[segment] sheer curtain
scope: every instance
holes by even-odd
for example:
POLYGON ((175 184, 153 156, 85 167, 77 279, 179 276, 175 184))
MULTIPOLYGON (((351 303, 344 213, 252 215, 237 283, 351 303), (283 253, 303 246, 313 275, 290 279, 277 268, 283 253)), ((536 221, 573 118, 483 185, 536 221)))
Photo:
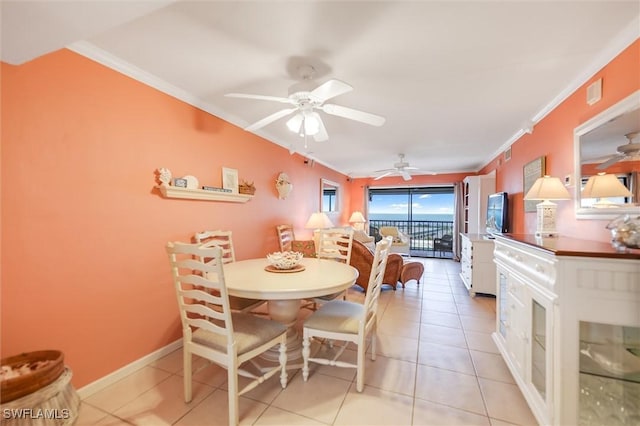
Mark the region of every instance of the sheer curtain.
POLYGON ((464 219, 464 182, 456 182, 454 185, 454 208, 453 231, 454 235, 453 242, 453 259, 459 261, 460 259, 460 240, 459 233, 463 231, 464 219))

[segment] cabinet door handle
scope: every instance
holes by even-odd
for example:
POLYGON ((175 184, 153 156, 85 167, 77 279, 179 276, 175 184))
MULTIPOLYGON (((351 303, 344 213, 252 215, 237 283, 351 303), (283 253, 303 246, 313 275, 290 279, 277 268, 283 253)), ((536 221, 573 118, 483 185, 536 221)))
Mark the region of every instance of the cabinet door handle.
POLYGON ((523 258, 521 256, 517 255, 514 256, 514 257, 516 261, 521 262, 523 261, 523 258))
POLYGON ((544 267, 538 264, 535 265, 535 270, 540 273, 544 273, 545 270, 544 267))

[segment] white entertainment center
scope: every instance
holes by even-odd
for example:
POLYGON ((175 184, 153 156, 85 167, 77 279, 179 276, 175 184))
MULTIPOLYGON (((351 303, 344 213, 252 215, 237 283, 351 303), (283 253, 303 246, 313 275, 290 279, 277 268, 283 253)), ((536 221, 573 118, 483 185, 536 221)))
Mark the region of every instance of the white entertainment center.
POLYGON ((551 425, 640 424, 640 250, 618 254, 610 244, 564 238, 537 238, 532 235, 496 235, 494 252, 497 275, 496 331, 492 337, 540 425, 551 425))

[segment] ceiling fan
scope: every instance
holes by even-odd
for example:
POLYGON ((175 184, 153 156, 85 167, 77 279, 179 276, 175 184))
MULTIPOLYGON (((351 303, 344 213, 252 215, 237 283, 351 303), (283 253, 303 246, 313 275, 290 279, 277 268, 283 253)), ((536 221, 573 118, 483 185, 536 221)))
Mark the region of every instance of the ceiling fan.
POLYGON ((599 170, 603 170, 620 161, 624 160, 628 158, 640 158, 640 142, 633 142, 636 138, 640 139, 640 131, 636 131, 625 135, 629 142, 616 148, 618 153, 596 167, 599 170))
POLYGON ((313 66, 305 65, 298 68, 302 81, 293 85, 289 88, 287 97, 283 97, 235 93, 229 93, 224 96, 230 97, 262 100, 278 102, 291 105, 291 107, 280 110, 244 128, 248 131, 254 131, 288 115, 295 113, 287 122, 287 127, 301 136, 312 136, 317 141, 324 141, 328 139, 328 134, 320 116, 317 111, 321 111, 331 115, 342 117, 375 126, 381 126, 385 121, 384 117, 338 105, 324 103, 330 99, 353 90, 353 87, 346 83, 336 79, 332 79, 316 87, 312 80, 315 70, 313 66))
MULTIPOLYGON (((411 180, 412 178, 411 173, 420 170, 416 167, 409 166, 409 163, 404 161, 404 154, 400 153, 398 162, 394 163, 393 168, 386 169, 375 171, 377 175, 374 179, 375 181, 384 177, 397 174, 402 176, 405 181, 411 180)), ((437 174, 434 172, 426 172, 424 173, 437 174)))

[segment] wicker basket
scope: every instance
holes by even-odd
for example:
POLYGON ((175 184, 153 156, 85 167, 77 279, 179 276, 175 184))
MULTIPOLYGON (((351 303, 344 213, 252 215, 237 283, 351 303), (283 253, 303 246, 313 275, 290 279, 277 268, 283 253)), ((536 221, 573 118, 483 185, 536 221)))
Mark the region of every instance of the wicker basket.
POLYGON ((64 357, 62 352, 54 350, 45 350, 26 353, 2 359, 0 364, 3 366, 7 365, 12 367, 16 367, 38 361, 50 360, 52 362, 44 367, 35 370, 30 373, 6 380, 0 381, 0 403, 6 403, 34 392, 54 382, 62 373, 64 369, 64 357))
POLYGON ((62 374, 51 383, 31 393, 7 403, 3 402, 0 406, 3 416, 1 423, 5 426, 69 426, 74 424, 78 418, 80 405, 80 398, 71 383, 72 373, 69 368, 64 368, 62 374), (21 413, 23 415, 11 416, 11 413, 21 413))
POLYGON ((256 190, 255 186, 252 185, 254 184, 243 184, 239 185, 239 193, 242 194, 250 195, 254 195, 256 190))

